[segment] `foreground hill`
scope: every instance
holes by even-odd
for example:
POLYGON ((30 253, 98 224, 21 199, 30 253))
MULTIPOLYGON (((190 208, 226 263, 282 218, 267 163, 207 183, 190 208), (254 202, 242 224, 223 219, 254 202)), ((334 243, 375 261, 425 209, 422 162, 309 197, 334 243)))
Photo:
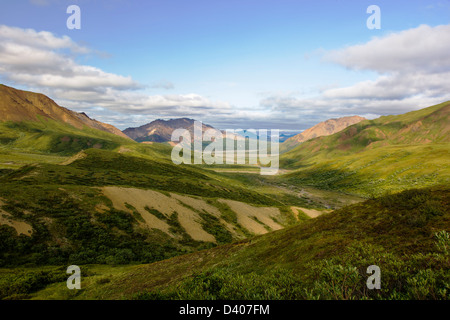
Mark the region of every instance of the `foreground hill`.
POLYGON ((125 298, 152 299, 368 299, 449 299, 450 267, 449 247, 450 213, 450 189, 444 186, 410 191, 385 196, 346 207, 294 226, 238 242, 146 265, 120 267, 96 266, 84 266, 83 290, 76 293, 65 288, 65 268, 52 268, 3 270, 0 277, 0 292, 3 297, 19 293, 23 279, 33 279, 37 288, 22 292, 22 298, 54 299, 121 299, 125 298), (366 286, 367 275, 366 270, 369 265, 378 265, 381 271, 381 290, 368 290, 366 286), (54 283, 37 293, 32 293, 50 283, 54 283))
POLYGON ((367 119, 359 116, 351 116, 349 117, 344 117, 336 119, 331 119, 321 122, 314 126, 294 136, 289 138, 280 145, 280 152, 283 153, 288 151, 294 148, 304 142, 317 137, 323 136, 327 136, 338 132, 352 125, 367 119))
POLYGON ((333 189, 368 196, 375 194, 381 194, 387 190, 399 191, 414 187, 427 186, 440 183, 449 183, 450 173, 449 161, 450 143, 450 101, 438 105, 396 116, 386 116, 373 120, 363 121, 349 127, 340 132, 330 136, 317 138, 306 142, 281 156, 281 166, 298 170, 283 176, 287 180, 300 185, 308 185, 326 189, 333 189))
POLYGON ((47 264, 122 263, 158 261, 165 258, 238 240, 257 234, 262 234, 294 224, 298 220, 289 208, 295 203, 279 194, 275 197, 246 188, 244 184, 214 173, 190 166, 175 165, 169 160, 140 153, 87 149, 61 164, 40 163, 26 166, 0 174, 0 265, 47 264))
POLYGON ((39 121, 39 119, 49 119, 68 124, 78 129, 82 129, 86 127, 100 130, 114 134, 124 138, 129 138, 119 130, 110 124, 106 124, 90 118, 84 113, 78 113, 57 105, 53 100, 42 94, 26 91, 19 90, 0 84, 0 122, 9 121, 13 122, 34 121, 39 121))

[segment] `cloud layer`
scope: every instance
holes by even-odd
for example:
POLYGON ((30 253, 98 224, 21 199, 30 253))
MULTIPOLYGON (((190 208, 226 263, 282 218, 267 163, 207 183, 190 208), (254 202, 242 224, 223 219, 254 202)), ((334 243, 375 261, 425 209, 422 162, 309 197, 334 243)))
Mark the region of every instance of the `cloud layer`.
MULTIPOLYGON (((450 99, 450 25, 432 27, 425 25, 375 38, 367 42, 327 52, 323 55, 323 59, 352 70, 368 70, 377 72, 378 77, 346 87, 324 89, 316 97, 306 99, 294 92, 286 94, 268 94, 250 109, 233 107, 228 102, 214 101, 197 93, 179 94, 158 94, 150 95, 143 92, 144 86, 130 77, 107 72, 93 66, 78 63, 77 58, 94 52, 89 48, 79 45, 67 36, 57 36, 49 32, 18 28, 0 25, 0 74, 1 80, 47 94, 62 105, 77 111, 85 111, 90 115, 123 128, 142 124, 158 118, 189 116, 223 128, 259 128, 304 129, 329 118, 353 115, 358 115, 371 118, 387 114, 397 114, 442 102, 450 99)), ((162 80, 148 85, 149 89, 169 92, 175 87, 171 81, 162 80)))
MULTIPOLYGON (((49 32, 40 32, 30 29, 23 29, 6 26, 0 26, 0 73, 3 79, 14 84, 24 85, 30 88, 47 94, 65 106, 77 110, 88 110, 96 106, 96 111, 110 111, 120 113, 126 116, 133 114, 149 115, 150 120, 160 116, 202 116, 210 114, 225 114, 230 113, 230 106, 223 102, 214 102, 195 93, 180 95, 150 95, 139 92, 144 86, 136 82, 129 76, 124 76, 106 72, 96 67, 76 63, 76 56, 92 53, 90 49, 79 45, 66 36, 58 37, 49 32)), ((167 80, 152 84, 151 88, 168 90, 174 88, 173 84, 167 80)))
POLYGON ((426 25, 422 25, 418 27, 381 37, 377 37, 366 43, 332 51, 326 54, 326 59, 342 65, 350 69, 363 70, 372 70, 382 73, 390 73, 394 72, 403 73, 419 72, 422 73, 440 73, 450 71, 450 25, 445 25, 433 27, 426 25))
POLYGON ((325 114, 336 117, 355 114, 372 118, 382 115, 402 113, 450 100, 450 25, 431 27, 424 24, 419 27, 375 38, 365 43, 327 52, 322 58, 326 61, 336 63, 348 69, 355 70, 367 70, 374 71, 379 74, 378 78, 357 83, 351 86, 324 90, 321 95, 313 99, 304 99, 293 97, 284 97, 272 96, 262 100, 261 104, 280 114, 287 113, 312 119, 321 114, 325 114))

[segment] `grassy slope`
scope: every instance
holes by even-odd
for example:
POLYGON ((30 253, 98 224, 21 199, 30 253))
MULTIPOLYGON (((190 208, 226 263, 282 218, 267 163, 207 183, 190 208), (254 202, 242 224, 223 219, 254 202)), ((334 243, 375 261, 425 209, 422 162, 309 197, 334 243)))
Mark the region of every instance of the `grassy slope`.
MULTIPOLYGON (((254 203, 278 203, 256 194, 250 195, 242 184, 201 169, 196 166, 176 166, 170 160, 171 146, 159 144, 145 145, 98 130, 87 128, 80 130, 66 124, 41 118, 38 122, 0 122, 0 169, 17 169, 25 165, 33 165, 21 169, 11 176, 4 176, 3 181, 8 182, 20 180, 28 184, 43 185, 62 185, 67 184, 74 185, 95 186, 114 185, 133 186, 205 196, 223 196, 230 199, 247 199, 254 203), (76 161, 64 167, 57 165, 66 161, 79 152, 90 148, 95 148, 104 150, 89 150, 87 158, 76 161), (22 180, 21 172, 25 170, 30 176, 22 180)), ((5 174, 10 171, 3 170, 0 174, 5 174)))
MULTIPOLYGON (((128 216, 116 212, 116 216, 102 221, 100 225, 91 223, 96 217, 93 209, 102 199, 95 187, 107 185, 122 185, 217 198, 222 197, 256 204, 282 206, 292 204, 287 193, 281 201, 278 192, 261 192, 265 187, 248 188, 248 177, 236 177, 232 174, 217 173, 190 166, 175 166, 167 159, 171 148, 158 145, 143 146, 132 142, 122 142, 106 134, 100 137, 94 132, 50 125, 44 123, 37 128, 30 124, 11 125, 2 133, 3 150, 14 158, 18 153, 42 157, 32 163, 45 162, 13 171, 0 171, 0 198, 12 201, 6 209, 20 219, 30 222, 36 230, 42 230, 30 242, 28 238, 14 236, 7 227, 1 227, 2 251, 10 255, 1 259, 16 259, 19 264, 24 262, 64 264, 68 261, 101 261, 114 263, 156 261, 186 252, 186 246, 179 246, 158 234, 147 235, 130 233, 132 222, 128 216), (79 159, 66 166, 56 165, 58 155, 63 160, 90 145, 94 142, 109 150, 86 150, 87 157, 79 159), (53 229, 66 230, 69 237, 52 237, 52 230, 47 230, 44 222, 50 219, 58 220, 53 229), (29 246, 33 247, 30 259, 21 260, 29 246), (99 260, 95 252, 99 247, 106 254, 99 260), (60 141, 61 150, 51 144, 60 141), (42 246, 50 240, 51 247, 42 246)), ((416 196, 425 200, 424 208, 418 201, 409 207, 400 205, 405 199, 376 203, 370 202, 342 209, 336 213, 301 225, 230 245, 179 257, 147 266, 125 267, 111 277, 107 276, 109 268, 94 266, 92 277, 86 283, 92 289, 76 293, 82 297, 120 297, 123 292, 128 296, 178 280, 192 272, 214 268, 213 273, 225 270, 237 276, 254 272, 261 275, 277 266, 298 272, 311 272, 305 261, 320 262, 322 258, 344 257, 349 244, 372 238, 375 244, 398 255, 433 251, 433 231, 448 230, 448 189, 442 189, 430 194, 416 196), (374 221, 379 228, 371 228, 369 221, 374 221)), ((399 146, 396 142, 418 142, 431 136, 414 133, 399 135, 392 145, 369 149, 353 157, 349 150, 336 150, 343 157, 338 157, 336 163, 346 170, 352 165, 365 168, 378 163, 377 174, 386 168, 386 161, 405 166, 405 176, 411 168, 418 168, 420 177, 427 168, 449 170, 441 160, 448 158, 448 143, 436 144, 399 146), (433 163, 418 167, 417 154, 423 154, 422 162, 431 160, 425 152, 433 150, 436 157, 433 163), (386 157, 386 148, 392 148, 393 158, 386 157)), ((361 190, 372 190, 363 179, 359 180, 345 172, 341 176, 330 168, 317 174, 330 176, 331 183, 320 187, 350 191, 354 188, 361 190), (347 189, 344 183, 338 184, 343 178, 356 184, 347 189)), ((391 117, 386 130, 399 127, 400 120, 411 123, 419 119, 425 124, 429 121, 434 124, 442 118, 434 113, 441 108, 435 107, 401 118, 391 117)), ((311 164, 332 154, 325 147, 314 155, 304 154, 303 163, 311 164)), ((361 129, 363 133, 360 137, 351 136, 349 141, 360 141, 352 152, 367 149, 368 141, 364 142, 365 132, 374 127, 370 125, 361 129)), ((305 168, 287 177, 293 181, 305 183, 301 175, 305 168)), ((410 186, 400 174, 399 190, 410 186)), ((434 136, 439 137, 443 131, 433 126, 434 136)), ((54 285, 66 297, 67 291, 61 289, 61 285, 54 285)), ((170 288, 164 293, 168 298, 173 296, 170 288)), ((430 180, 433 184, 437 181, 430 172, 430 180)), ((43 282, 52 283, 53 275, 49 278, 43 282)), ((381 182, 379 189, 387 189, 381 182)), ((449 177, 439 172, 438 177, 449 177)), ((6 279, 11 273, 6 269, 6 279)), ((324 139, 336 139, 333 135, 324 139)), ((203 247, 193 244, 197 250, 203 247)), ((306 179, 317 173, 311 172, 306 179)), ((363 175, 372 172, 370 168, 363 175)))
POLYGON ((86 127, 82 130, 76 128, 70 125, 52 120, 42 118, 38 116, 38 121, 8 122, 0 122, 0 168, 16 169, 24 165, 34 163, 57 163, 65 161, 69 157, 84 149, 96 147, 102 149, 113 150, 118 148, 122 145, 133 145, 133 141, 102 131, 86 127))
MULTIPOLYGON (((171 147, 164 144, 141 144, 98 130, 87 128, 80 130, 66 124, 41 118, 38 122, 0 122, 0 176, 10 172, 9 169, 18 169, 25 165, 33 165, 19 170, 16 175, 20 176, 20 170, 32 171, 31 177, 25 178, 25 182, 38 185, 54 185, 63 184, 92 186, 115 185, 129 186, 179 192, 193 195, 221 197, 260 204, 279 205, 283 203, 277 200, 279 193, 271 199, 256 192, 247 192, 248 186, 229 175, 222 175, 209 170, 202 170, 202 166, 175 166, 170 160, 171 147), (106 152, 92 150, 88 151, 89 157, 64 167, 59 166, 81 151, 93 147, 100 148, 106 152)), ((14 177, 5 177, 3 181, 7 180, 14 177)), ((296 202, 291 204, 300 205, 296 202)))
POLYGON ((242 184, 209 171, 186 165, 175 165, 169 160, 156 158, 143 154, 139 156, 103 150, 89 149, 84 151, 87 157, 76 160, 68 165, 42 164, 30 165, 3 176, 1 181, 5 184, 9 183, 11 187, 23 185, 34 186, 66 186, 64 185, 97 187, 111 185, 135 187, 165 191, 171 191, 189 195, 224 198, 264 205, 282 205, 279 201, 261 194, 247 190, 242 184))
POLYGON ((338 190, 366 196, 382 194, 386 191, 398 191, 410 188, 449 183, 449 154, 450 150, 449 131, 449 119, 450 106, 449 102, 397 116, 388 116, 361 122, 331 136, 317 138, 305 143, 281 156, 281 165, 287 168, 299 169, 294 172, 288 174, 283 177, 292 183, 313 186, 324 189, 338 190))
MULTIPOLYGON (((198 166, 174 165, 170 160, 171 146, 159 144, 141 144, 98 130, 87 128, 80 130, 66 124, 45 119, 33 122, 0 122, 0 200, 6 204, 3 209, 12 215, 13 219, 29 223, 33 228, 33 237, 18 236, 11 228, 0 226, 1 236, 5 244, 1 249, 0 263, 4 265, 41 264, 75 262, 115 263, 156 261, 172 256, 211 246, 211 243, 201 243, 184 236, 178 242, 158 232, 145 232, 135 228, 138 221, 128 214, 114 210, 111 203, 105 200, 98 187, 107 186, 118 186, 148 189, 202 197, 215 205, 229 218, 229 210, 216 201, 219 197, 258 205, 279 207, 286 218, 283 224, 293 223, 293 214, 287 207, 291 205, 304 205, 314 208, 314 202, 294 199, 285 192, 273 193, 267 190, 257 190, 248 187, 245 182, 228 175, 205 170, 198 166), (110 213, 106 218, 98 216, 97 206, 106 206, 110 213)), ((212 233, 221 234, 219 225, 208 216, 203 217, 208 220, 202 222, 212 233)))
POLYGON ((177 298, 241 298, 262 299, 291 298, 299 299, 324 298, 336 299, 357 298, 444 298, 448 298, 450 274, 449 241, 444 239, 438 247, 435 234, 443 230, 450 231, 450 189, 446 187, 434 187, 429 189, 412 190, 353 205, 298 225, 257 237, 147 265, 129 266, 119 269, 102 266, 85 266, 86 276, 83 281, 83 290, 75 293, 65 289, 65 283, 55 283, 43 290, 28 296, 40 299, 54 298, 63 299, 75 298, 86 299, 154 298, 172 299, 177 298), (382 271, 382 291, 369 292, 365 289, 366 267, 372 264, 378 265, 382 271))
POLYGON ((27 151, 34 151, 54 153, 58 153, 64 155, 69 155, 74 154, 82 150, 93 146, 97 144, 99 148, 112 149, 121 144, 130 144, 129 140, 107 132, 86 127, 81 130, 67 124, 51 120, 38 117, 38 121, 11 122, 9 121, 0 123, 0 140, 2 145, 27 151))
MULTIPOLYGON (((0 251, 0 263, 4 265, 86 263, 109 263, 150 262, 209 247, 214 244, 204 242, 194 241, 179 228, 176 221, 171 221, 179 238, 174 239, 160 232, 137 229, 138 219, 131 214, 114 209, 111 202, 103 196, 99 187, 106 186, 118 186, 157 190, 161 192, 173 192, 184 195, 199 196, 218 208, 224 216, 226 221, 230 220, 237 229, 243 229, 229 215, 230 209, 216 201, 220 198, 230 199, 258 205, 280 207, 283 218, 282 225, 294 223, 293 213, 288 209, 288 205, 299 205, 305 202, 293 201, 292 197, 283 197, 281 192, 274 195, 268 192, 264 193, 247 188, 245 183, 238 180, 193 166, 175 165, 167 158, 169 149, 163 146, 133 144, 118 147, 121 152, 95 149, 88 149, 70 159, 66 165, 47 163, 39 163, 25 166, 17 170, 0 172, 0 198, 5 204, 1 209, 13 215, 13 219, 29 223, 33 228, 33 237, 19 236, 10 227, 0 226, 0 237, 5 244, 0 251), (98 211, 98 207, 107 208, 107 213, 103 214, 98 211)), ((224 234, 225 227, 201 212, 203 229, 214 235, 222 236, 219 243, 229 242, 235 239, 224 234)), ((310 203, 307 207, 315 207, 310 203)), ((244 234, 250 234, 244 230, 244 234)))

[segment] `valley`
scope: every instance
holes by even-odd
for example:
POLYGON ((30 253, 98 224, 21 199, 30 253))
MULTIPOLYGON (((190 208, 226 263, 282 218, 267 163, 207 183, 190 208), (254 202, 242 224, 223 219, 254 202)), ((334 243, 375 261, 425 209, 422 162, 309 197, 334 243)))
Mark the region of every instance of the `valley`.
MULTIPOLYGON (((175 165, 170 158, 172 148, 165 140, 171 131, 161 121, 132 132, 142 131, 135 141, 117 129, 61 107, 45 96, 1 86, 0 143, 0 299, 448 299, 450 276, 449 272, 448 233, 450 229, 449 102, 404 114, 371 120, 358 119, 340 130, 302 141, 293 147, 291 139, 280 157, 280 173, 272 176, 259 175, 259 167, 248 165, 175 165), (369 293, 365 287, 365 268, 372 264, 382 265, 385 290, 369 293), (73 291, 66 288, 66 267, 73 264, 80 265, 83 276, 83 289, 73 291), (27 112, 15 112, 21 108, 27 112)), ((180 119, 189 126, 192 122, 180 119)))

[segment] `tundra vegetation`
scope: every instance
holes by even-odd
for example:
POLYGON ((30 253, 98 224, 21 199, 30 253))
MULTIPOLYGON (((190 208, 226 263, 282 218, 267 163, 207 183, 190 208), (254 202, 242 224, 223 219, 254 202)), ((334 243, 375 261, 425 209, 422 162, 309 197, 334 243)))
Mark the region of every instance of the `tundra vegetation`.
POLYGON ((165 143, 142 144, 113 133, 87 126, 76 127, 62 121, 37 116, 19 121, 0 121, 0 299, 450 299, 450 261, 449 134, 449 102, 406 114, 362 121, 334 134, 305 141, 281 155, 279 175, 262 177, 254 166, 175 165, 170 158, 172 147, 165 143), (80 265, 82 273, 82 290, 68 290, 66 268, 73 264, 80 265), (368 290, 366 285, 368 265, 378 265, 381 270, 381 290, 368 290), (312 209, 319 216, 311 218, 312 209))

